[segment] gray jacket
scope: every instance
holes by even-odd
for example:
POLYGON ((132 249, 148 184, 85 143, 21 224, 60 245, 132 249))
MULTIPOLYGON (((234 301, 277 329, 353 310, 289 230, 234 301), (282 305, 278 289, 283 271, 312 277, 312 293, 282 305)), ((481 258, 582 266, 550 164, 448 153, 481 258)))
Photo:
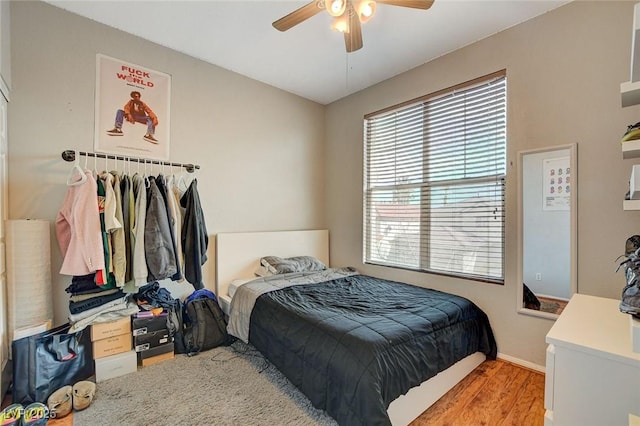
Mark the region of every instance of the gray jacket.
POLYGON ((145 254, 149 275, 147 279, 148 282, 160 280, 174 276, 178 271, 176 261, 176 257, 166 205, 163 197, 154 178, 148 179, 149 186, 147 190, 147 207, 144 238, 145 254))

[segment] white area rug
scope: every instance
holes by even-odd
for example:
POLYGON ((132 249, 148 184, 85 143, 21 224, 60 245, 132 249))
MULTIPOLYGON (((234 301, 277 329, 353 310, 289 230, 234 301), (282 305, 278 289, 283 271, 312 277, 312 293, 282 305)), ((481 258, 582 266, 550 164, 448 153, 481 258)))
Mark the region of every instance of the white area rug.
POLYGON ((314 408, 310 401, 253 347, 238 341, 231 346, 216 348, 191 357, 177 354, 175 359, 143 368, 139 368, 137 372, 98 383, 96 396, 90 407, 83 411, 74 412, 74 425, 82 426, 113 425, 308 425, 336 426, 336 422, 323 411, 314 408))

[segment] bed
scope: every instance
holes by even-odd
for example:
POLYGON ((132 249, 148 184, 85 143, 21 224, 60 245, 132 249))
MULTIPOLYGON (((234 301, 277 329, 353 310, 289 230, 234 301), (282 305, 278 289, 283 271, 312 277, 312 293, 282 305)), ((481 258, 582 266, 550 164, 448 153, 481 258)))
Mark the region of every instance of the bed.
POLYGON ((224 311, 229 314, 231 333, 255 346, 270 361, 319 408, 323 409, 341 424, 380 424, 407 425, 488 357, 495 358, 496 346, 486 315, 472 303, 460 297, 405 284, 366 276, 348 268, 329 268, 318 271, 302 271, 267 277, 255 277, 262 257, 275 255, 284 258, 295 256, 310 256, 329 266, 328 230, 243 233, 219 233, 216 238, 216 292, 224 311))

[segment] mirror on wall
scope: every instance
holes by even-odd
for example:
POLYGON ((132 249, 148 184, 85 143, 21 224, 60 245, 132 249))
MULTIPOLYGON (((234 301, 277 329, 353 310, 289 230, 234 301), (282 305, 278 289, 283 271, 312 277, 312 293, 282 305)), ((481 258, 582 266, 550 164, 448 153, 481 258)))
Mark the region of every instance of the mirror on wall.
POLYGON ((519 240, 517 308, 520 313, 555 319, 562 311, 570 298, 577 290, 577 220, 577 144, 571 144, 532 150, 520 151, 518 158, 519 240))

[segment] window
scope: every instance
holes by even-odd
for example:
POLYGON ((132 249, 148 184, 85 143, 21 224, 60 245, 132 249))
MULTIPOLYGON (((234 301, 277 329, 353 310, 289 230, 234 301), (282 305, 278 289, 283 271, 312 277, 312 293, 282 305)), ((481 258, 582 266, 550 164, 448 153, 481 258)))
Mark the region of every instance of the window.
POLYGON ((506 165, 506 72, 502 71, 365 117, 364 166, 364 262, 501 283, 504 279, 504 200, 506 165))

